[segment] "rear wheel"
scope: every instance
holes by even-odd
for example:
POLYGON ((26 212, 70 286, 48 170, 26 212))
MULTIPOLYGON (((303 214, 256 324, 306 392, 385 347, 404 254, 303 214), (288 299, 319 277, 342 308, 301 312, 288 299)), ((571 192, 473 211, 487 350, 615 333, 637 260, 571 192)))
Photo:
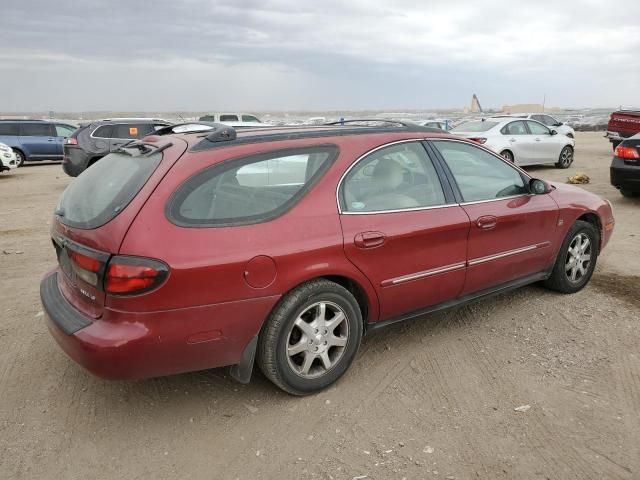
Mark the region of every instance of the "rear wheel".
POLYGON ((508 161, 513 163, 514 161, 514 156, 512 152, 508 150, 505 150, 500 153, 500 154, 502 157, 508 161))
POLYGON ((579 220, 570 229, 559 251, 551 276, 544 283, 547 288, 563 293, 574 293, 582 289, 589 281, 595 268, 598 254, 599 254, 600 236, 598 229, 591 223, 579 220))
POLYGON ((16 156, 16 159, 17 167, 22 167, 26 159, 24 154, 22 151, 15 149, 14 148, 14 152, 16 156))
POLYGON ((556 167, 563 169, 569 168, 573 161, 573 148, 570 146, 565 146, 562 150, 559 156, 558 162, 556 163, 556 167))
POLYGON ((351 364, 359 347, 363 329, 361 313, 357 301, 349 291, 336 283, 323 279, 319 279, 303 284, 285 296, 269 317, 260 335, 257 354, 257 362, 262 371, 272 382, 285 391, 294 395, 306 395, 322 390, 340 378, 351 364))

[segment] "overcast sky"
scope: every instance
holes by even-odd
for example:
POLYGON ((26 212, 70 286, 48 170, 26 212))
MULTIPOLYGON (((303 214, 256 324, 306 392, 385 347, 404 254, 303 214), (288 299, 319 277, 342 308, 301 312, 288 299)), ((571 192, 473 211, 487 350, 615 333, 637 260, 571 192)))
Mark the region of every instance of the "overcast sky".
POLYGON ((640 0, 595 1, 392 0, 197 0, 99 1, 3 0, 0 34, 0 111, 162 110, 303 110, 420 109, 467 106, 474 92, 486 108, 516 103, 541 103, 545 94, 549 106, 595 107, 640 105, 640 0))

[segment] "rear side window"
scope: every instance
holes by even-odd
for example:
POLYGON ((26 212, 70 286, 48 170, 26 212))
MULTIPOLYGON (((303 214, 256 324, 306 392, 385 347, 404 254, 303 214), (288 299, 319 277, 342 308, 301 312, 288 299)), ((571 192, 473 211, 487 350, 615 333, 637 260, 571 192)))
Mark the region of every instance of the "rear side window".
POLYGON ((186 181, 173 195, 167 207, 167 215, 172 222, 180 226, 193 227, 208 227, 249 224, 270 220, 284 213, 299 201, 302 197, 328 169, 337 156, 338 150, 336 146, 328 145, 309 148, 282 150, 229 161, 207 168, 186 181))
POLYGON ((221 122, 228 121, 238 121, 238 116, 236 115, 220 115, 220 120, 221 122))
POLYGON ((160 163, 162 158, 162 153, 154 153, 140 156, 135 149, 128 149, 124 152, 108 154, 84 172, 73 181, 62 194, 57 210, 63 224, 73 227, 84 229, 96 228, 105 224, 114 218, 130 203, 147 181, 160 163), (131 154, 127 153, 132 150, 131 154))
POLYGON ((0 135, 13 136, 19 135, 18 134, 18 124, 14 123, 2 122, 0 122, 0 135))
POLYGON ((113 125, 102 125, 93 131, 92 136, 98 138, 111 138, 112 135, 113 125))
POLYGON ((123 139, 137 139, 142 138, 147 135, 154 131, 152 124, 115 124, 113 127, 112 138, 123 139))
POLYGON ((524 121, 516 121, 508 124, 502 128, 501 133, 508 135, 526 135, 529 133, 526 129, 524 121))
POLYGON ((44 123, 25 123, 20 125, 20 135, 23 136, 56 136, 54 128, 52 124, 44 123))

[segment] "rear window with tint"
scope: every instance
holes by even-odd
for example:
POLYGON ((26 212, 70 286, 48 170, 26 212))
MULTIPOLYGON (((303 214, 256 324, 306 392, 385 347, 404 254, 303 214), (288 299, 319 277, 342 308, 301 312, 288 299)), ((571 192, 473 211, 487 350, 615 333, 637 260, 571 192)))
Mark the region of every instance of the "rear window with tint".
POLYGON ((20 136, 56 136, 53 124, 43 123, 25 123, 20 125, 20 136))
POLYGON ((489 130, 498 124, 498 122, 484 121, 471 121, 462 124, 453 129, 452 128, 452 132, 484 132, 489 130))
POLYGON ((17 136, 18 134, 18 124, 14 123, 0 122, 0 135, 6 135, 17 136))
POLYGON ((121 153, 112 153, 102 158, 74 180, 62 194, 56 213, 60 215, 62 223, 69 226, 84 229, 96 228, 105 224, 117 216, 133 199, 148 180, 161 161, 162 153, 156 153, 140 155, 134 150, 131 154, 126 153, 133 148, 121 153))
POLYGON ((262 222, 275 218, 290 209, 313 185, 327 170, 338 154, 338 148, 330 145, 318 147, 276 151, 226 162, 208 168, 195 175, 181 186, 172 197, 167 208, 168 217, 174 223, 180 226, 198 227, 238 225, 262 222))

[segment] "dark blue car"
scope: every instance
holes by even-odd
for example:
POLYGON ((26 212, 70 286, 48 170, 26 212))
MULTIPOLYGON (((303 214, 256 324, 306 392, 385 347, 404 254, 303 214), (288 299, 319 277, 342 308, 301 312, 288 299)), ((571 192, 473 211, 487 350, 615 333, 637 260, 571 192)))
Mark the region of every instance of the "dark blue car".
POLYGON ((19 167, 26 161, 53 160, 62 160, 64 139, 69 136, 76 130, 75 126, 67 124, 41 120, 0 120, 0 143, 4 143, 13 149, 16 154, 19 167))

